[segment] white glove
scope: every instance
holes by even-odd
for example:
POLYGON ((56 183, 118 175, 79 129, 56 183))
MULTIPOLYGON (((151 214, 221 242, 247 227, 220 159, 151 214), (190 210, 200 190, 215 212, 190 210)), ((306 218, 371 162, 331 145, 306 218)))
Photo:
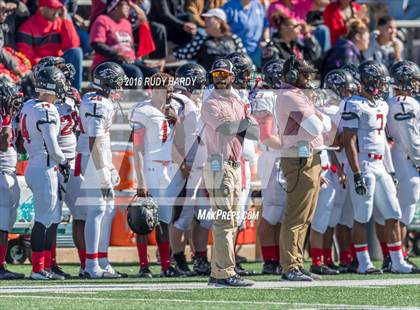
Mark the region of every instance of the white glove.
POLYGON ((118 171, 113 167, 110 170, 111 178, 111 182, 113 186, 114 187, 119 185, 120 181, 120 179, 118 171))

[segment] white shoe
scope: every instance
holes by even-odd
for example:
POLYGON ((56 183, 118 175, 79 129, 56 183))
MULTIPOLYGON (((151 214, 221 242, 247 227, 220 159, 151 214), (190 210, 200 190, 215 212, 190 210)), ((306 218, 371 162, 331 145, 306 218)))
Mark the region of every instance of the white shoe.
POLYGON ((391 271, 392 273, 396 273, 405 274, 412 273, 414 267, 408 264, 404 263, 405 264, 400 264, 399 266, 395 266, 395 264, 392 264, 391 271))
POLYGON ((88 279, 100 279, 104 277, 104 275, 105 271, 101 269, 97 268, 93 269, 95 270, 91 270, 85 269, 84 272, 84 277, 88 279))
POLYGON ((46 270, 42 270, 38 272, 31 272, 29 278, 33 280, 51 280, 53 279, 51 274, 47 271, 46 270))
POLYGON ((56 280, 64 280, 67 279, 63 276, 53 272, 50 270, 45 270, 50 274, 51 278, 51 279, 56 280))
POLYGON ((108 265, 105 269, 103 269, 104 272, 103 277, 106 278, 121 278, 122 276, 121 274, 116 271, 115 270, 111 265, 108 265))

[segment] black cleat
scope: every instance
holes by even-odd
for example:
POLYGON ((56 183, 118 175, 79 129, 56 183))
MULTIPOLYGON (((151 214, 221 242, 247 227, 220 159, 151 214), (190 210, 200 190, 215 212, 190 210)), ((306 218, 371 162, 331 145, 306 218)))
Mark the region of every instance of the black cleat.
POLYGON ((352 273, 351 269, 350 269, 349 265, 343 264, 340 263, 338 267, 339 268, 338 270, 340 274, 351 273, 352 273))
POLYGON ((382 270, 374 267, 371 267, 366 270, 367 271, 362 272, 358 270, 357 274, 367 274, 365 275, 374 274, 381 274, 383 273, 382 270))
POLYGON ((53 272, 53 273, 61 276, 65 278, 66 279, 70 279, 71 277, 71 275, 70 274, 65 272, 57 265, 51 268, 51 272, 53 272))
POLYGON ((355 259, 353 259, 353 260, 348 267, 350 273, 358 273, 358 265, 359 265, 357 260, 355 259))
POLYGON ((310 269, 309 270, 312 274, 325 275, 338 275, 339 273, 339 271, 338 270, 334 270, 329 267, 325 265, 318 266, 316 265, 311 265, 310 269))
POLYGON ((247 276, 255 274, 254 271, 250 270, 247 270, 242 267, 240 263, 236 263, 235 271, 238 275, 243 276, 247 276))
POLYGON ((313 281, 313 278, 301 272, 301 271, 297 269, 294 269, 286 273, 283 273, 281 277, 282 280, 293 281, 298 281, 309 282, 313 281))
POLYGON ((163 270, 161 271, 160 276, 163 277, 181 277, 186 275, 181 274, 178 270, 171 266, 169 268, 163 271, 163 270))
POLYGON ((281 275, 281 267, 278 262, 272 261, 267 261, 263 263, 262 274, 281 275))
POLYGON ((211 264, 208 262, 207 257, 203 257, 198 256, 194 257, 193 258, 193 271, 198 275, 206 275, 206 276, 210 275, 211 271, 211 264))
POLYGON ((328 267, 333 270, 335 270, 339 272, 340 268, 339 266, 333 263, 326 265, 328 267))
POLYGON ((175 268, 181 275, 188 276, 193 276, 194 274, 195 273, 191 271, 187 263, 185 255, 182 251, 181 253, 174 254, 173 256, 175 260, 175 268))
POLYGON ((391 255, 388 255, 384 258, 381 269, 383 273, 391 273, 392 267, 392 262, 390 256, 391 255))
POLYGON ((15 280, 24 279, 24 274, 12 272, 4 268, 1 268, 0 271, 0 280, 15 280))
POLYGON ((215 279, 217 278, 210 277, 208 284, 209 286, 222 287, 248 287, 254 285, 254 281, 241 278, 239 275, 236 275, 226 279, 215 279))
POLYGON ((306 270, 307 269, 301 268, 300 267, 300 272, 307 276, 311 277, 314 280, 321 280, 321 276, 318 275, 306 270))
POLYGON ((142 269, 141 267, 137 275, 140 278, 152 278, 152 274, 149 268, 150 267, 143 267, 142 269))

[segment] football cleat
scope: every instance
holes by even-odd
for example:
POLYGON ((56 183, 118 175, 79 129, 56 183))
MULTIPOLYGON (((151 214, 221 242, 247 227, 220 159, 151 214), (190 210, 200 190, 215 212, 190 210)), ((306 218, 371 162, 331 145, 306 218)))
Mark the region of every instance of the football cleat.
POLYGON ((127 278, 128 276, 127 274, 123 273, 121 273, 117 271, 110 265, 108 265, 104 270, 108 273, 112 275, 112 278, 127 278))
POLYGON ((38 272, 31 272, 30 276, 28 277, 32 280, 51 280, 53 279, 51 274, 47 271, 46 270, 42 270, 38 272))
POLYGON ((193 257, 193 271, 198 275, 210 275, 211 271, 211 264, 208 262, 207 257, 202 257, 196 256, 198 257, 193 257))
POLYGON ((312 274, 325 275, 338 275, 339 273, 339 271, 338 270, 334 270, 325 265, 318 266, 316 265, 311 265, 311 266, 309 270, 312 274))
POLYGON ((178 271, 178 270, 171 266, 168 269, 164 270, 161 271, 160 276, 163 277, 180 277, 185 276, 178 271))
POLYGON ((390 256, 391 255, 388 255, 384 258, 381 269, 383 273, 390 273, 392 269, 392 262, 390 256))
POLYGON ((175 269, 181 274, 185 276, 193 276, 194 274, 195 273, 191 271, 187 263, 186 258, 184 253, 178 253, 173 255, 175 260, 175 269))
POLYGON ((83 277, 87 279, 102 279, 104 276, 105 271, 99 268, 95 268, 94 270, 90 270, 86 269, 84 270, 83 277))
POLYGON ((15 280, 24 279, 24 274, 12 272, 4 268, 1 268, 0 271, 0 280, 15 280))
POLYGON ((246 276, 250 275, 255 274, 255 272, 251 270, 247 270, 242 267, 240 263, 237 262, 236 265, 235 270, 238 275, 242 276, 246 276))
POLYGON ((358 274, 367 274, 365 275, 372 274, 381 274, 383 273, 382 270, 379 269, 374 267, 369 267, 367 270, 363 271, 358 268, 357 271, 358 274))
POLYGON ((64 280, 67 279, 63 276, 59 274, 54 273, 51 269, 46 269, 46 270, 50 275, 52 280, 64 280))
POLYGON ((286 273, 283 273, 281 277, 281 280, 292 281, 296 281, 309 282, 313 281, 313 278, 303 273, 298 269, 292 269, 292 270, 286 273))
POLYGON ((66 279, 70 279, 71 277, 71 275, 70 274, 65 272, 57 265, 53 267, 52 266, 51 271, 54 273, 62 276, 66 279))
POLYGON ((281 275, 281 267, 278 262, 271 261, 267 261, 263 263, 262 274, 281 275))
POLYGON ((404 257, 405 262, 410 265, 416 268, 418 268, 418 267, 415 263, 410 260, 408 256, 404 257))
POLYGON ((137 275, 140 278, 152 278, 152 274, 149 268, 150 267, 143 267, 142 269, 141 267, 137 275))
POLYGON ((306 270, 307 269, 301 268, 300 267, 300 272, 307 276, 311 277, 314 280, 321 280, 321 276, 318 275, 306 270))
POLYGON ((222 287, 248 287, 254 285, 255 282, 251 280, 241 278, 239 275, 235 275, 226 279, 218 279, 211 277, 209 279, 208 284, 209 286, 222 287))

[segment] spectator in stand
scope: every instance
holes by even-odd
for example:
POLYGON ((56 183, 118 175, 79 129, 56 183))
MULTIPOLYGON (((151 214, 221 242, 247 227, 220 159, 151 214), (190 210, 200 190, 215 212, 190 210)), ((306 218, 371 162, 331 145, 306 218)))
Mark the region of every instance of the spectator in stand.
POLYGON ((321 71, 322 78, 330 71, 334 69, 340 68, 348 64, 353 64, 357 66, 364 60, 363 53, 367 51, 369 47, 369 30, 364 22, 359 19, 357 19, 350 22, 346 36, 339 38, 335 47, 328 52, 325 56, 322 66, 321 65, 322 73, 321 71))
POLYGON ((270 22, 270 26, 276 28, 276 24, 273 21, 272 17, 274 13, 279 14, 283 17, 292 18, 296 19, 300 23, 305 23, 306 18, 308 13, 311 9, 313 4, 311 3, 315 0, 302 0, 298 1, 294 0, 278 0, 271 3, 268 9, 267 14, 270 22))
POLYGON ((185 11, 190 14, 192 15, 195 24, 199 27, 204 28, 205 26, 205 22, 203 18, 202 19, 202 14, 208 11, 209 10, 223 6, 226 1, 227 0, 186 0, 185 7, 185 11))
MULTIPOLYGON (((129 8, 134 6, 135 4, 126 0, 108 0, 106 13, 98 16, 92 25, 90 35, 90 39, 91 45, 95 52, 92 69, 96 68, 99 64, 108 61, 112 61, 118 63, 125 70, 126 76, 137 80, 126 87, 137 88, 141 85, 140 81, 144 75, 149 76, 153 75, 156 71, 146 67, 140 60, 137 60, 136 53, 134 49, 134 43, 131 24, 128 19, 129 15, 129 8)), ((138 16, 140 20, 139 23, 144 22, 145 16, 143 13, 142 17, 138 16)))
POLYGON ((217 8, 208 11, 208 12, 202 15, 205 20, 205 35, 197 34, 193 41, 182 47, 175 49, 174 53, 174 57, 178 59, 194 59, 207 70, 211 69, 212 65, 217 59, 224 58, 228 55, 234 52, 247 53, 240 38, 236 34, 231 34, 229 26, 227 23, 226 13, 221 9, 217 8))
POLYGON ((273 19, 273 25, 275 25, 278 31, 277 32, 272 39, 263 50, 262 57, 262 61, 263 65, 274 59, 281 59, 285 60, 289 58, 290 55, 294 55, 299 59, 311 62, 317 62, 321 56, 321 49, 319 44, 313 35, 309 31, 309 29, 306 23, 300 24, 296 19, 287 17, 280 13, 274 13, 272 17, 273 19))
POLYGON ((23 2, 19 1, 11 1, 9 0, 5 2, 4 1, 0 1, 2 8, 6 15, 7 19, 2 25, 1 30, 3 31, 4 39, 4 45, 12 48, 16 50, 16 32, 18 28, 23 21, 29 17, 29 11, 27 7, 23 2))
POLYGON ((338 39, 343 35, 347 34, 347 26, 350 20, 360 16, 355 14, 360 10, 361 6, 353 0, 337 0, 331 3, 325 8, 324 15, 324 22, 328 27, 330 31, 331 35, 331 44, 334 46, 338 39))
POLYGON ((25 21, 20 27, 17 34, 17 49, 28 57, 33 65, 37 64, 42 57, 49 56, 59 56, 64 58, 67 62, 73 64, 76 72, 73 82, 73 86, 80 91, 82 77, 82 65, 83 55, 80 46, 80 41, 75 28, 72 22, 67 16, 67 11, 59 0, 39 0, 39 7, 36 13, 25 21))
POLYGON ((168 40, 178 45, 182 45, 186 44, 192 40, 197 31, 197 27, 193 21, 192 15, 186 13, 184 9, 183 1, 175 0, 152 0, 150 9, 149 18, 152 21, 157 22, 165 26, 168 40))
POLYGON ((269 40, 269 36, 268 21, 264 7, 259 0, 230 0, 222 7, 227 16, 227 21, 233 33, 240 37, 248 54, 258 68, 261 67, 261 43, 269 40))
POLYGON ((331 37, 329 29, 325 24, 323 18, 323 13, 326 6, 331 2, 328 0, 313 0, 311 10, 307 14, 306 19, 306 23, 310 25, 315 29, 313 32, 314 37, 316 38, 322 49, 323 53, 331 48, 331 37))
POLYGON ((378 19, 378 31, 374 31, 371 35, 369 48, 364 54, 365 59, 372 59, 385 65, 389 69, 398 61, 402 60, 403 44, 397 37, 397 30, 395 20, 390 16, 385 16, 378 19))

